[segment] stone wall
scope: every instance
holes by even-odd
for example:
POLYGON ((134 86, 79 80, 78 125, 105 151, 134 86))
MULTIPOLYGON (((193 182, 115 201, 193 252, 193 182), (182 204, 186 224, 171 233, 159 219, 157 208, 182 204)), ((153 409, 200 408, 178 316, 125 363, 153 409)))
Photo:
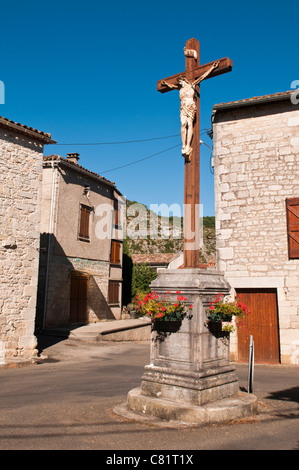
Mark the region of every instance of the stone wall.
MULTIPOLYGON (((250 288, 277 287, 281 362, 286 363, 299 364, 299 259, 288 259, 288 248, 286 214, 286 198, 299 197, 299 109, 289 101, 279 102, 216 111, 213 128, 214 138, 214 158, 216 221, 217 255, 218 269, 224 272, 227 280, 233 288, 250 288)), ((236 336, 232 340, 231 351, 236 352, 236 336)))
POLYGON ((37 343, 34 332, 39 251, 39 233, 43 145, 29 136, 0 128, 0 165, 1 169, 0 200, 1 209, 0 214, 0 275, 1 279, 0 288, 0 362, 5 362, 14 358, 29 358, 37 353, 36 347, 37 343))

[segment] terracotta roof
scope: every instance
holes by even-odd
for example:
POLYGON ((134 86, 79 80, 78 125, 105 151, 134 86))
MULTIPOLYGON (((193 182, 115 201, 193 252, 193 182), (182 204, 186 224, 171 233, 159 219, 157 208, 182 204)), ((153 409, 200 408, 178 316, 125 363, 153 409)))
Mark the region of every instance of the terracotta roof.
POLYGON ((296 90, 289 90, 289 91, 274 93, 276 94, 271 94, 260 96, 234 101, 223 103, 216 104, 213 106, 213 110, 216 111, 227 108, 245 106, 247 106, 255 104, 259 104, 267 102, 285 100, 289 100, 291 95, 296 90))
POLYGON ((170 262, 171 261, 179 256, 179 254, 173 253, 159 253, 155 254, 132 254, 132 259, 133 263, 139 264, 143 264, 144 263, 150 265, 156 265, 154 266, 169 264, 170 262))
POLYGON ((11 128, 20 132, 21 132, 32 135, 41 140, 46 144, 53 144, 57 142, 51 139, 51 135, 50 133, 46 133, 25 125, 19 123, 8 119, 4 117, 0 116, 0 125, 11 128))
POLYGON ((119 192, 115 186, 115 183, 110 181, 107 179, 94 172, 90 171, 74 162, 70 161, 66 158, 64 158, 59 155, 52 154, 52 155, 42 157, 44 162, 54 161, 58 161, 63 163, 67 163, 67 164, 72 166, 75 170, 79 171, 83 171, 91 176, 102 180, 108 184, 113 185, 118 192, 119 192))
MULTIPOLYGON (((180 256, 181 253, 157 253, 155 254, 133 254, 131 255, 133 263, 140 264, 144 263, 148 265, 157 266, 164 266, 169 264, 173 260, 180 256)), ((211 258, 208 263, 200 263, 198 267, 201 269, 207 269, 209 266, 212 267, 216 265, 215 260, 211 258)))

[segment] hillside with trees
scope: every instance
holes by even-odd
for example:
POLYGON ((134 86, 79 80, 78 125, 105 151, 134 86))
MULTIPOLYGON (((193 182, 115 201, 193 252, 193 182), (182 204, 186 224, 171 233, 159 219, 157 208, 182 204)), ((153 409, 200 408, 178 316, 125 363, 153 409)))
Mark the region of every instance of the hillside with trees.
MULTIPOLYGON (((148 229, 146 236, 133 238, 129 236, 126 237, 128 252, 132 254, 143 253, 155 254, 160 253, 177 253, 183 251, 183 218, 175 217, 171 216, 167 217, 158 216, 151 211, 144 205, 139 205, 146 209, 142 211, 142 218, 138 218, 139 226, 142 225, 148 229), (153 238, 150 234, 150 224, 153 219, 157 220, 158 226, 157 237, 153 238)), ((201 251, 201 262, 208 262, 209 259, 214 257, 216 248, 215 233, 215 216, 203 217, 203 247, 201 251)), ((128 227, 134 223, 134 219, 139 214, 130 215, 129 207, 134 204, 140 204, 135 201, 131 201, 127 200, 126 222, 128 227)))
MULTIPOLYGON (((148 292, 150 283, 156 276, 156 271, 149 266, 145 265, 138 265, 133 263, 132 258, 133 254, 179 253, 183 251, 183 218, 173 217, 166 218, 153 214, 146 206, 141 205, 141 216, 137 212, 128 210, 133 204, 139 204, 135 201, 127 201, 126 220, 127 228, 135 229, 136 224, 137 237, 126 236, 123 242, 123 305, 128 305, 138 292, 148 292), (157 221, 157 232, 158 236, 153 239, 150 235, 150 228, 151 216, 157 221), (142 225, 146 230, 144 236, 138 237, 138 231, 142 225)), ((203 217, 203 245, 200 255, 200 262, 206 263, 215 257, 215 217, 211 216, 207 217, 203 217)))

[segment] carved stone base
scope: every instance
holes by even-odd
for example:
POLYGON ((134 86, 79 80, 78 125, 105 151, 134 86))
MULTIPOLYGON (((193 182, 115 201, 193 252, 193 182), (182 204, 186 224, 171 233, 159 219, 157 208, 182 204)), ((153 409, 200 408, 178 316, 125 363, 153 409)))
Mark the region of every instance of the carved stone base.
POLYGON ((138 420, 144 419, 145 421, 150 419, 159 421, 159 425, 164 424, 171 423, 176 427, 182 424, 196 426, 208 424, 228 422, 233 420, 255 415, 257 412, 257 398, 253 395, 241 392, 232 397, 219 400, 200 406, 173 401, 169 399, 163 399, 145 396, 141 392, 140 388, 136 388, 129 392, 126 405, 118 408, 114 410, 117 414, 138 420))
POLYGON ((140 388, 132 390, 128 395, 126 408, 128 412, 136 413, 141 416, 154 417, 161 420, 180 421, 191 424, 198 424, 224 421, 254 414, 257 408, 257 400, 255 396, 246 394, 240 394, 239 387, 234 365, 229 360, 229 336, 221 336, 213 334, 207 326, 207 317, 206 308, 218 293, 229 294, 230 288, 220 272, 196 269, 185 269, 169 270, 158 270, 158 277, 151 285, 152 290, 161 296, 165 294, 175 301, 178 294, 187 298, 187 304, 193 304, 192 315, 184 318, 180 327, 174 331, 163 334, 153 328, 151 335, 151 355, 150 364, 145 367, 140 388))
POLYGON ((142 394, 145 396, 170 399, 182 403, 187 403, 198 406, 220 399, 235 395, 239 391, 238 380, 235 373, 235 367, 229 366, 216 369, 197 372, 173 370, 149 365, 151 366, 145 366, 145 372, 143 376, 140 389, 142 394))

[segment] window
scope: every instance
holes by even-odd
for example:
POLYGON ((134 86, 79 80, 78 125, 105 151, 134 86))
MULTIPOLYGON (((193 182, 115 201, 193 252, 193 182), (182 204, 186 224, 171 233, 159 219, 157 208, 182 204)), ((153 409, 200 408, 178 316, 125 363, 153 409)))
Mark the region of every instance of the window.
POLYGON ((119 220, 119 216, 118 201, 117 199, 114 199, 114 226, 117 227, 118 227, 120 222, 119 220))
POLYGON ((89 224, 91 209, 90 207, 81 204, 80 209, 80 213, 79 234, 79 239, 87 241, 89 241, 90 237, 89 236, 89 224))
POLYGON ((288 239, 288 243, 289 259, 299 259, 299 198, 292 198, 286 200, 287 224, 288 239))
POLYGON ((117 281, 109 281, 108 294, 108 303, 111 304, 119 304, 120 300, 119 301, 120 283, 117 281))
POLYGON ((112 240, 111 244, 111 248, 110 261, 112 264, 120 264, 121 262, 120 258, 121 246, 121 242, 112 240))

